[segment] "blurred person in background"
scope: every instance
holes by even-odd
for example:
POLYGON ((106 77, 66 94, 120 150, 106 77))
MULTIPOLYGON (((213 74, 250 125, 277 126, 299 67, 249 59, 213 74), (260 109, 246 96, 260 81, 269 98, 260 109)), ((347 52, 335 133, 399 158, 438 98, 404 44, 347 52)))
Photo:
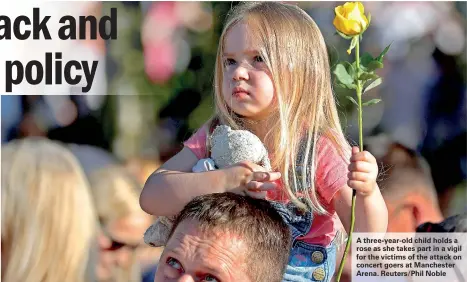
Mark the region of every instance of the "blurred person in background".
POLYGON ((188 136, 192 136, 193 132, 189 130, 188 123, 190 115, 200 103, 201 99, 201 94, 197 91, 193 89, 185 89, 175 95, 175 97, 164 107, 163 107, 159 113, 158 133, 159 147, 159 151, 162 163, 166 161, 175 155, 183 149, 183 145, 180 144, 186 140, 188 136))
MULTIPOLYGON (((139 182, 143 186, 146 181, 151 174, 160 167, 161 164, 159 160, 153 157, 146 156, 142 157, 135 157, 131 158, 125 162, 125 166, 130 172, 139 182)), ((161 252, 162 254, 163 248, 161 247, 159 248, 149 247, 146 246, 141 248, 139 257, 142 264, 143 276, 142 282, 153 282, 154 280, 155 273, 157 270, 157 265, 161 252)), ((157 217, 153 216, 154 221, 157 217)))
MULTIPOLYGON (((421 145, 420 150, 430 165, 434 183, 439 196, 441 208, 444 215, 448 215, 451 211, 448 210, 456 186, 467 179, 466 162, 467 153, 466 150, 467 136, 465 99, 466 93, 465 79, 458 66, 456 57, 444 53, 437 48, 432 55, 437 64, 439 71, 439 75, 436 79, 429 93, 425 108, 425 127, 426 135, 421 145)), ((463 211, 454 211, 455 214, 463 211)), ((464 184, 462 189, 466 190, 464 184)))
POLYGON ((368 138, 366 147, 374 152, 378 152, 377 160, 381 167, 381 171, 378 181, 380 183, 381 191, 388 208, 389 215, 388 232, 414 232, 417 226, 426 221, 439 222, 443 220, 443 216, 439 205, 438 196, 432 179, 429 165, 423 157, 415 151, 404 146, 387 138, 383 136, 368 138))
POLYGON ((100 169, 118 164, 119 160, 110 152, 104 149, 95 146, 75 144, 73 143, 68 145, 68 147, 78 160, 80 163, 87 177, 89 177, 91 174, 93 172, 100 169))
POLYGON ((2 106, 2 142, 7 142, 17 138, 32 136, 46 136, 46 131, 43 127, 44 125, 43 120, 38 118, 39 113, 43 114, 44 103, 40 96, 12 96, 1 96, 2 106))
POLYGON ((14 130, 14 129, 20 122, 22 117, 21 100, 22 100, 21 96, 7 95, 3 95, 0 97, 1 101, 1 139, 2 144, 8 141, 10 135, 14 130))
POLYGON ((64 147, 55 142, 39 138, 29 138, 21 140, 13 141, 2 146, 1 169, 2 230, 1 235, 2 281, 55 282, 95 282, 94 268, 97 260, 97 236, 98 224, 89 189, 88 182, 76 158, 64 147))
POLYGON ((115 165, 102 168, 91 172, 89 176, 94 203, 101 226, 105 233, 112 243, 104 252, 103 258, 98 266, 97 274, 100 282, 109 281, 116 282, 141 281, 142 277, 141 270, 142 264, 149 265, 156 264, 160 250, 155 250, 143 244, 143 235, 145 231, 150 225, 152 221, 152 217, 146 214, 139 206, 139 194, 141 190, 141 185, 131 173, 122 166, 115 165))
POLYGON ((104 133, 102 121, 98 118, 97 114, 99 110, 94 109, 100 103, 104 101, 105 96, 65 95, 33 95, 29 96, 13 96, 18 99, 7 99, 2 97, 2 101, 15 109, 9 109, 2 117, 6 117, 6 122, 2 122, 2 130, 5 134, 1 140, 8 141, 18 138, 33 136, 45 136, 50 139, 68 143, 86 144, 101 147, 107 149, 111 146, 104 133))
POLYGON ((159 168, 161 164, 159 160, 153 157, 135 157, 131 158, 125 162, 125 166, 138 180, 142 187, 150 175, 159 168))

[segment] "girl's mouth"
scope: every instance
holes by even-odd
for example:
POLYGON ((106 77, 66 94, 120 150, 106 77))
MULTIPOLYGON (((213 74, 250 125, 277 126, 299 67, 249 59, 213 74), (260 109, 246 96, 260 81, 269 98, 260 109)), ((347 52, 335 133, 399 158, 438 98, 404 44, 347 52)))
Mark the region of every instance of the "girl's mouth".
POLYGON ((244 89, 240 87, 235 87, 232 92, 232 96, 235 98, 244 98, 249 96, 249 92, 244 89))

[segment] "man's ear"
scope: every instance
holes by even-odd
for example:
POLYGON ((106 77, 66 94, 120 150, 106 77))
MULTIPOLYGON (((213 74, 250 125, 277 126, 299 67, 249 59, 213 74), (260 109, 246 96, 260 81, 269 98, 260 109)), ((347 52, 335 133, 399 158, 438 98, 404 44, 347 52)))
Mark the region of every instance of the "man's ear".
POLYGON ((423 196, 415 194, 407 195, 407 203, 411 208, 416 224, 416 227, 423 223, 428 222, 438 223, 443 220, 443 218, 440 212, 433 204, 430 200, 423 196))
POLYGON ((401 227, 404 230, 413 230, 417 227, 418 217, 420 217, 421 212, 420 208, 416 202, 416 198, 406 197, 408 198, 401 199, 396 203, 392 203, 390 206, 393 208, 390 215, 389 222, 391 228, 400 230, 401 227))
POLYGON ((390 229, 397 230, 401 228, 405 230, 414 230, 418 226, 418 222, 421 220, 423 212, 423 205, 419 205, 420 197, 416 194, 409 193, 401 197, 397 200, 389 200, 387 204, 390 212, 389 217, 389 225, 391 225, 390 229))
MULTIPOLYGON (((417 226, 421 224, 423 221, 423 212, 424 212, 423 208, 423 204, 420 203, 416 201, 415 202, 411 202, 411 212, 413 215, 414 220, 415 218, 415 223, 414 230, 415 230, 417 226)), ((421 198, 420 196, 419 198, 421 198)))

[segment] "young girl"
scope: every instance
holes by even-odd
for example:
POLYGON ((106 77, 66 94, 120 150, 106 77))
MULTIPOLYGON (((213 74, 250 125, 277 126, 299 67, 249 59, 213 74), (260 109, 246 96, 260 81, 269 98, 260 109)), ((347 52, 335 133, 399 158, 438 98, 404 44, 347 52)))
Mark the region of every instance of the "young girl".
POLYGON ((351 149, 345 139, 340 126, 332 90, 328 55, 322 34, 312 19, 301 9, 293 5, 271 2, 240 4, 230 13, 220 39, 215 70, 215 93, 216 117, 206 124, 186 142, 183 150, 167 162, 148 179, 140 198, 141 207, 150 214, 170 216, 178 213, 187 202, 197 195, 210 193, 233 192, 258 197, 265 197, 274 202, 286 222, 290 225, 294 241, 284 281, 330 281, 335 270, 336 252, 335 240, 340 218, 345 227, 349 228, 350 220, 352 188, 357 191, 355 232, 385 232, 387 225, 387 210, 376 182, 378 170, 375 158, 369 152, 358 152, 358 148, 351 149), (260 166, 247 162, 240 163, 224 169, 192 174, 191 169, 199 159, 209 157, 208 135, 217 124, 226 124, 235 129, 247 129, 256 134, 268 148, 274 172, 267 172, 260 166))

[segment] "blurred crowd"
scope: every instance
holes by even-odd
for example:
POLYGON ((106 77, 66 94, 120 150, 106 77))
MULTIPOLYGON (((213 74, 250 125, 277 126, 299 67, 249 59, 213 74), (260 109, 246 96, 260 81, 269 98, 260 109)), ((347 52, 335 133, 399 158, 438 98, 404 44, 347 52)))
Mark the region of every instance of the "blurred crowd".
MULTIPOLYGON (((91 276, 99 281, 153 281, 154 269, 161 251, 143 244, 143 233, 154 219, 141 210, 138 200, 141 189, 148 176, 163 162, 178 152, 183 141, 212 114, 211 97, 213 61, 223 17, 233 3, 205 2, 76 2, 75 14, 105 14, 111 6, 119 10, 119 38, 113 42, 81 42, 77 50, 102 61, 104 66, 93 95, 76 95, 76 89, 61 89, 60 96, 32 95, 1 97, 2 180, 2 281, 88 281, 91 276)), ((363 50, 376 54, 385 46, 392 42, 382 74, 385 80, 381 89, 367 95, 382 98, 383 102, 364 111, 365 147, 377 158, 380 170, 380 186, 389 211, 389 232, 414 232, 423 222, 437 223, 452 215, 467 212, 466 118, 466 7, 460 2, 367 2, 366 7, 374 18, 363 42, 363 50)), ((314 18, 327 40, 333 60, 346 56, 344 42, 334 34, 332 23, 334 2, 299 2, 301 6, 314 18)), ((348 94, 345 90, 336 88, 344 129, 351 140, 358 139, 356 114, 343 96, 348 94)), ((348 276, 351 263, 346 262, 348 276)))
POLYGON ((29 137, 12 141, 2 146, 2 251, 2 281, 143 281, 144 273, 151 272, 151 268, 157 263, 161 250, 144 245, 142 235, 154 219, 142 211, 139 204, 139 194, 144 181, 148 176, 148 172, 157 168, 158 162, 139 159, 124 163, 118 161, 107 152, 99 148, 87 145, 67 144, 42 137, 29 137))

